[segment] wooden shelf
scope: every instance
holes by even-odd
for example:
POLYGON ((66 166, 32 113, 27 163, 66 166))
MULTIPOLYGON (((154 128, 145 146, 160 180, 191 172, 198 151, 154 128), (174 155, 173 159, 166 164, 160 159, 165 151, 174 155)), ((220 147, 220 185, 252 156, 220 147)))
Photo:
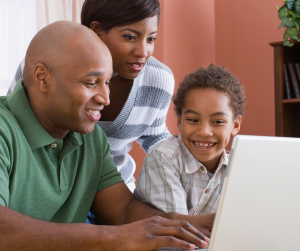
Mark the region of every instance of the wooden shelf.
POLYGON ((300 103, 300 98, 294 98, 290 99, 284 99, 283 98, 282 103, 300 103))
POLYGON ((275 94, 275 118, 276 136, 293 137, 300 137, 300 98, 285 99, 284 74, 283 65, 290 63, 300 63, 300 42, 295 42, 294 46, 290 47, 283 46, 283 41, 279 42, 270 43, 274 50, 274 72, 275 76, 274 80, 275 94))

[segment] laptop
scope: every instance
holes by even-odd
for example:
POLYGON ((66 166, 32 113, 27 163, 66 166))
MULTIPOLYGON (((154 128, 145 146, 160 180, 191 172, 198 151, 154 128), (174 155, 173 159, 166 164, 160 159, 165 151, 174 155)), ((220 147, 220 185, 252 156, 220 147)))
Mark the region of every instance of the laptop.
MULTIPOLYGON (((208 251, 300 251, 300 139, 296 138, 252 136, 247 136, 239 135, 234 138, 232 145, 229 163, 219 206, 214 223, 208 251)), ((161 248, 159 250, 179 250, 161 248)))

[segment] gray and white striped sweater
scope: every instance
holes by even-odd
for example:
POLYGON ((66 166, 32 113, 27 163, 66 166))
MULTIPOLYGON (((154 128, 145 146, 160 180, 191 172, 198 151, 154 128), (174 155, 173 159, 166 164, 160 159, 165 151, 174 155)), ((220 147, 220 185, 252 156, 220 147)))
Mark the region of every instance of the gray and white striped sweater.
MULTIPOLYGON (((133 176, 136 168, 135 162, 128 153, 132 148, 132 142, 136 140, 148 154, 150 148, 160 141, 166 139, 171 135, 168 130, 165 123, 166 117, 173 93, 174 87, 174 78, 170 69, 152 56, 146 64, 138 76, 134 81, 129 97, 120 113, 113 123, 108 127, 103 129, 107 136, 110 147, 110 152, 113 157, 114 162, 120 172, 126 184, 136 181, 133 176)), ((23 71, 25 63, 24 59, 20 64, 9 90, 8 95, 12 92, 18 80, 23 77, 23 71)))

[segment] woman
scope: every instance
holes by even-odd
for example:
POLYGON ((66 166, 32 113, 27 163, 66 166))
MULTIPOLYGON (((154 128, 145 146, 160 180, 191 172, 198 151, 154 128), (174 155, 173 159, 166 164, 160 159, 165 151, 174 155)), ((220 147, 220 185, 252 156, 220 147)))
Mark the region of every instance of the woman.
MULTIPOLYGON (((160 10, 159 0, 86 0, 82 8, 81 17, 81 23, 92 29, 107 46, 112 54, 114 75, 111 79, 110 92, 111 104, 102 111, 101 121, 98 122, 106 134, 111 147, 111 153, 114 162, 128 187, 133 191, 135 187, 133 175, 135 171, 135 162, 128 153, 132 147, 132 142, 136 140, 147 153, 154 144, 170 136, 165 121, 174 88, 174 80, 173 75, 169 68, 152 57, 159 18, 160 10)), ((15 81, 21 78, 24 65, 22 61, 15 77, 15 81)), ((9 92, 14 88, 13 83, 9 92)))

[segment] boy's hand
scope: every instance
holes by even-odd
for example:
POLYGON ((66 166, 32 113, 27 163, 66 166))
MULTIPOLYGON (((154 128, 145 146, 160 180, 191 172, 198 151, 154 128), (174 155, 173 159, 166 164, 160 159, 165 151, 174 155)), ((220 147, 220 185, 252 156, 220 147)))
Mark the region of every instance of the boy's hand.
POLYGON ((193 215, 184 215, 176 213, 168 213, 165 217, 167 216, 169 219, 178 220, 183 220, 187 221, 191 224, 198 230, 204 234, 205 236, 210 237, 216 213, 200 215, 191 216, 193 215))
POLYGON ((205 235, 210 238, 215 216, 217 214, 213 213, 212 214, 208 214, 192 216, 196 219, 192 220, 189 220, 189 222, 205 235))

